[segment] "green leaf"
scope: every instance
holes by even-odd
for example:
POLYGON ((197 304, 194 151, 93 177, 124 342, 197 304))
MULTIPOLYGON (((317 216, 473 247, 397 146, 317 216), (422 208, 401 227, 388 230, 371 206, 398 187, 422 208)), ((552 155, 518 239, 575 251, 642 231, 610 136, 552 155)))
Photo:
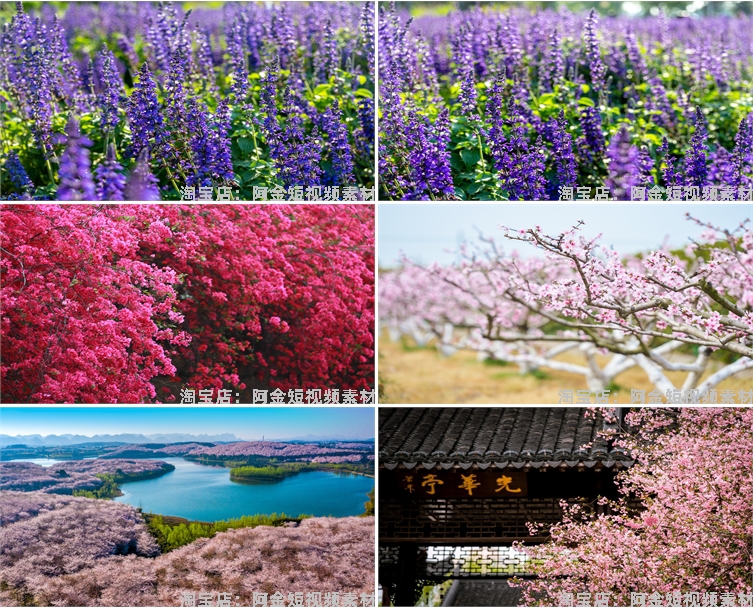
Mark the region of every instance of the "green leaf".
POLYGON ((373 98, 373 93, 367 89, 363 88, 360 88, 356 90, 355 95, 357 97, 363 97, 371 99, 373 98))
POLYGON ((254 144, 252 139, 244 137, 241 137, 236 140, 238 145, 242 152, 247 153, 251 153, 254 149, 254 144))
POLYGON ((582 96, 579 100, 579 102, 578 102, 580 106, 585 106, 594 107, 595 105, 594 101, 588 97, 582 96))
POLYGON ((367 80, 366 76, 362 75, 359 75, 358 77, 358 81, 360 85, 364 85, 367 81, 367 80))
POLYGON ((552 104, 556 97, 554 93, 545 93, 538 98, 539 105, 547 106, 552 104))
POLYGON ((580 87, 582 92, 587 94, 590 90, 590 86, 589 85, 584 83, 585 84, 581 84, 580 87))
POLYGON ((477 164, 480 159, 480 153, 476 150, 461 150, 460 153, 461 157, 468 168, 472 168, 477 164))
POLYGON ((327 96, 328 93, 330 88, 331 88, 331 84, 327 83, 323 83, 315 87, 314 91, 313 91, 315 96, 316 95, 327 96))

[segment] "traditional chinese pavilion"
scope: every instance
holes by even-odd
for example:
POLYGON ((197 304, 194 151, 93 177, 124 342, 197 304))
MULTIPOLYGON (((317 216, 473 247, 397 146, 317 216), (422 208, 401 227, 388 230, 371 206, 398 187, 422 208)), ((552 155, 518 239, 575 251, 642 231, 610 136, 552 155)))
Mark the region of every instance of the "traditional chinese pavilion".
POLYGON ((504 579, 526 573, 521 558, 509 550, 513 542, 538 543, 547 541, 546 528, 532 535, 526 523, 553 524, 561 519, 560 501, 587 503, 599 510, 596 500, 600 495, 616 499, 615 473, 632 464, 627 455, 599 436, 599 431, 609 426, 601 416, 587 417, 586 408, 568 407, 530 408, 524 407, 445 407, 439 408, 379 408, 379 580, 385 594, 398 606, 414 606, 418 590, 424 585, 453 579, 469 583, 454 585, 446 600, 468 598, 476 604, 460 603, 454 605, 517 605, 501 603, 503 597, 512 597, 504 579), (484 604, 478 595, 492 591, 499 596, 484 604))

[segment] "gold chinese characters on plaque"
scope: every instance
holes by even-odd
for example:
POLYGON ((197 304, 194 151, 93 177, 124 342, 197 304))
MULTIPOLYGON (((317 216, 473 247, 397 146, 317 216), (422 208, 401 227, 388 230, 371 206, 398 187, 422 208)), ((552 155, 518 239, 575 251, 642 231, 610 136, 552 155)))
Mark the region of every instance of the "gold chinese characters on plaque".
POLYGON ((416 468, 418 469, 397 469, 380 473, 380 493, 396 497, 413 498, 445 498, 464 497, 477 498, 527 496, 526 474, 522 472, 505 472, 498 470, 488 470, 459 469, 443 470, 416 468))

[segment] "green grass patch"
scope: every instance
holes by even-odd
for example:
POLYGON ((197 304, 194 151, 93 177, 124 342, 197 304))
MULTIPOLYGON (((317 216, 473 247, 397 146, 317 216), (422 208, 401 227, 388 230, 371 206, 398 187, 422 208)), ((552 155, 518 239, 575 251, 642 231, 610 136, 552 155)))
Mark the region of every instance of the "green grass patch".
POLYGON ((191 543, 200 538, 211 538, 217 533, 235 529, 262 526, 280 526, 289 522, 298 522, 313 516, 307 515, 300 515, 296 517, 292 517, 285 514, 257 515, 245 516, 209 523, 185 520, 175 523, 175 521, 184 519, 159 515, 141 513, 147 523, 149 531, 155 539, 163 552, 168 552, 191 543))
POLYGON ((487 366, 494 367, 507 367, 512 364, 508 362, 503 360, 495 359, 490 357, 483 360, 483 364, 487 366))

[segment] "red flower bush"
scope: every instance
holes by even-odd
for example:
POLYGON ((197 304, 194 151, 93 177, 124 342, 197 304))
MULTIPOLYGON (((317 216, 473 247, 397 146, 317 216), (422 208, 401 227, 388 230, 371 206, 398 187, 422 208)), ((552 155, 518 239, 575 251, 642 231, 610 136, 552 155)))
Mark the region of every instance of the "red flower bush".
POLYGON ((374 206, 127 205, 107 206, 3 206, 0 301, 3 313, 2 388, 4 402, 137 402, 157 399, 157 377, 168 399, 179 382, 198 388, 278 387, 282 389, 305 387, 370 388, 373 384, 373 270, 374 206))

